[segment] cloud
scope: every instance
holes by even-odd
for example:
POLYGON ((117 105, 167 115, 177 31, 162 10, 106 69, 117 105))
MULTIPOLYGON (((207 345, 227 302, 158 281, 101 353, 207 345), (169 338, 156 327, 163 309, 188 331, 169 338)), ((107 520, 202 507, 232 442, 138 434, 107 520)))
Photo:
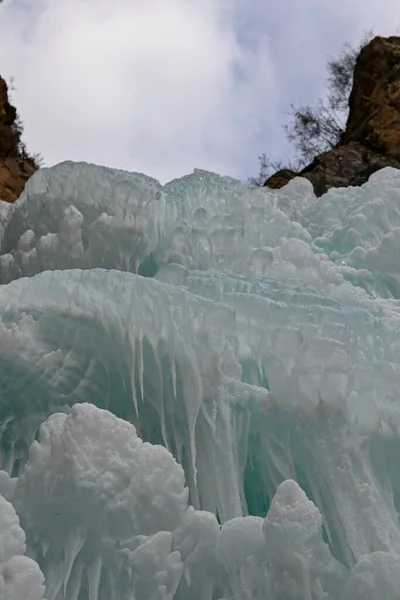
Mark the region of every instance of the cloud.
POLYGON ((165 181, 199 167, 244 178, 256 172, 258 155, 265 150, 273 159, 284 158, 292 152, 281 129, 290 104, 312 104, 324 91, 325 66, 328 56, 336 56, 345 42, 357 43, 369 28, 382 35, 393 34, 400 21, 400 4, 395 0, 328 0, 285 0, 252 0, 74 0, 4 0, 0 7, 0 74, 14 78, 16 89, 13 99, 25 124, 24 138, 30 151, 43 153, 47 166, 66 159, 83 160, 126 169, 143 171, 165 181))
POLYGON ((229 173, 236 171, 265 115, 276 112, 276 90, 267 36, 261 35, 252 47, 240 44, 235 31, 234 14, 228 3, 215 0, 110 0, 46 0, 37 5, 37 0, 18 4, 10 1, 2 6, 0 25, 0 56, 7 57, 0 72, 15 78, 16 89, 13 98, 25 124, 25 138, 29 149, 42 152, 48 165, 70 158, 147 172, 163 180, 189 172, 196 166, 229 173))

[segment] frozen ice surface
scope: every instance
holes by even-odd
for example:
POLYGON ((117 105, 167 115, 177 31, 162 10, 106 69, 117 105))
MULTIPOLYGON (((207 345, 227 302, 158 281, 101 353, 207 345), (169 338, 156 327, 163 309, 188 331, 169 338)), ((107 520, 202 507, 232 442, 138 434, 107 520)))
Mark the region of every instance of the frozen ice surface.
POLYGON ((40 428, 38 440, 31 445, 28 462, 16 485, 13 500, 30 543, 29 553, 41 563, 46 580, 46 599, 83 597, 104 599, 116 597, 146 600, 156 598, 172 598, 179 582, 183 567, 180 553, 171 549, 172 532, 182 521, 187 508, 187 491, 184 486, 184 471, 164 447, 142 442, 131 424, 89 404, 76 404, 68 414, 54 413, 40 428))
MULTIPOLYGON (((234 259, 236 269, 242 269, 254 249, 269 244, 275 245, 281 236, 289 236, 309 240, 309 234, 278 207, 278 202, 265 204, 265 193, 254 190, 246 200, 247 186, 232 179, 199 171, 163 186, 154 180, 141 174, 124 172, 88 164, 66 162, 49 169, 40 169, 28 182, 22 195, 2 219, 0 211, 0 233, 4 230, 0 247, 0 274, 3 283, 22 276, 31 276, 46 269, 89 268, 102 267, 152 275, 161 266, 170 262, 179 262, 191 267, 207 268, 212 267, 224 268, 234 259)), ((312 192, 307 188, 305 196, 307 207, 312 197, 312 192)), ((291 205, 285 202, 286 211, 292 213, 291 205)), ((301 191, 304 186, 297 184, 301 191)))
POLYGON ((234 311, 229 306, 215 303, 175 287, 128 273, 95 269, 89 271, 46 271, 33 278, 20 279, 0 288, 1 333, 0 366, 4 374, 1 383, 3 412, 0 416, 1 441, 3 449, 0 466, 12 475, 18 475, 25 461, 29 447, 41 422, 55 411, 63 411, 76 402, 90 402, 134 423, 142 437, 153 443, 164 443, 184 466, 192 503, 196 507, 219 512, 222 520, 242 514, 245 505, 243 483, 237 475, 237 461, 245 461, 245 456, 237 456, 237 450, 246 440, 247 411, 240 410, 237 416, 237 433, 231 431, 231 411, 235 404, 267 395, 268 391, 240 382, 240 365, 233 351, 236 341, 234 311))
POLYGON ((146 175, 69 162, 37 171, 14 206, 0 206, 0 573, 0 599, 14 600, 397 600, 400 587, 400 400, 400 174, 396 169, 381 170, 362 187, 331 190, 317 201, 308 181, 296 178, 281 190, 252 189, 240 182, 200 170, 163 186, 146 175))
POLYGON ((378 597, 386 600, 397 600, 399 596, 400 582, 400 557, 394 554, 382 552, 376 552, 362 558, 354 569, 345 589, 343 600, 376 600, 378 597))
POLYGON ((5 600, 43 600, 45 588, 44 585, 44 577, 37 563, 33 560, 25 555, 26 547, 25 540, 25 534, 19 523, 19 519, 14 508, 11 503, 6 500, 0 495, 0 599, 5 600))

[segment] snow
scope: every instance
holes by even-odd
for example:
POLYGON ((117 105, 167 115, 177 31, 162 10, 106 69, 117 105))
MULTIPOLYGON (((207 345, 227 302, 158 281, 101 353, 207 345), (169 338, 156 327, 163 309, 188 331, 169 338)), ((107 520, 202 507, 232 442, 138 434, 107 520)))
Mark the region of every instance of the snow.
POLYGON ((41 564, 46 580, 46 600, 61 597, 74 598, 87 580, 89 598, 105 597, 104 592, 99 592, 100 585, 116 590, 123 597, 129 592, 136 598, 156 598, 159 590, 164 587, 165 598, 172 598, 183 569, 180 553, 171 550, 171 534, 181 522, 187 509, 187 490, 184 486, 184 471, 164 447, 142 442, 131 424, 89 404, 75 404, 68 415, 60 413, 53 414, 40 428, 38 441, 32 442, 26 467, 16 484, 12 500, 20 517, 22 525, 32 543, 28 552, 41 564), (155 579, 151 584, 146 582, 147 578, 155 579))
POLYGON ((20 526, 19 519, 12 504, 0 495, 0 597, 5 600, 22 600, 23 597, 27 600, 43 600, 44 596, 44 577, 37 563, 25 555, 26 548, 25 539, 25 533, 20 526))
POLYGON ((34 174, 15 205, 0 208, 0 596, 10 600, 312 600, 397 599, 400 582, 400 480, 397 465, 400 448, 400 260, 400 174, 396 169, 382 169, 360 188, 332 189, 317 201, 309 182, 296 178, 280 191, 250 188, 243 183, 200 170, 164 186, 147 176, 69 161, 34 174))

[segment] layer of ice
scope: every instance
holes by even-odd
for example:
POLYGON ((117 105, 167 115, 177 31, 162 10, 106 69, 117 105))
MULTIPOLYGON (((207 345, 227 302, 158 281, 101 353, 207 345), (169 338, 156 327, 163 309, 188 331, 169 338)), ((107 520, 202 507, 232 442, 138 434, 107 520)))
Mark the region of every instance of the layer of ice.
MULTIPOLYGON (((247 186, 233 179, 199 171, 194 174, 172 182, 163 187, 156 181, 141 174, 124 172, 80 163, 65 162, 51 169, 41 169, 28 182, 21 196, 4 217, 4 231, 0 248, 0 270, 3 283, 22 276, 31 276, 46 269, 89 268, 110 268, 151 275, 161 266, 170 262, 178 262, 194 268, 224 267, 233 266, 240 271, 249 260, 255 248, 267 245, 275 245, 282 236, 298 237, 310 241, 310 234, 281 210, 277 210, 278 202, 265 204, 265 193, 254 191, 249 195, 247 186)), ((313 195, 309 187, 298 181, 295 187, 296 196, 302 196, 308 207, 313 195)), ((285 201, 289 213, 293 212, 293 207, 285 201)))
MULTIPOLYGON (((46 600, 362 600, 398 600, 400 555, 400 437, 400 284, 398 253, 400 234, 400 172, 385 168, 361 188, 332 190, 317 201, 308 182, 297 178, 280 191, 252 189, 235 180, 200 171, 164 186, 145 176, 83 164, 66 163, 35 173, 17 203, 0 212, 0 432, 0 563, 16 560, 33 599, 43 598, 43 571, 46 600), (1 535, 11 521, 16 534, 1 535)), ((31 598, 18 590, 9 600, 31 598)))

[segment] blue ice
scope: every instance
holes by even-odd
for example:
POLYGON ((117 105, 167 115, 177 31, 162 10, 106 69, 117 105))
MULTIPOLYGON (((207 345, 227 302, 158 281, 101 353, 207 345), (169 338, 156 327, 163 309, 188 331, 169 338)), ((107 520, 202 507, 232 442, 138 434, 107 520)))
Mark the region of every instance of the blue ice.
POLYGON ((388 168, 375 173, 363 187, 332 189, 318 200, 309 182, 298 177, 280 191, 252 188, 236 180, 200 170, 164 185, 147 176, 80 163, 67 162, 36 172, 15 204, 0 203, 0 598, 14 600, 397 600, 400 587, 400 400, 400 171, 388 168))

